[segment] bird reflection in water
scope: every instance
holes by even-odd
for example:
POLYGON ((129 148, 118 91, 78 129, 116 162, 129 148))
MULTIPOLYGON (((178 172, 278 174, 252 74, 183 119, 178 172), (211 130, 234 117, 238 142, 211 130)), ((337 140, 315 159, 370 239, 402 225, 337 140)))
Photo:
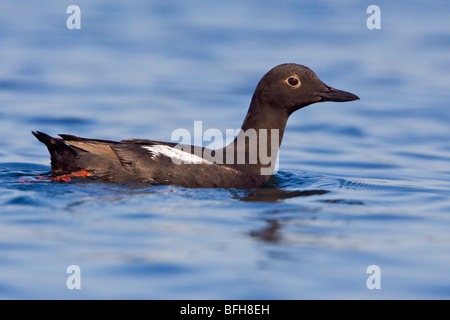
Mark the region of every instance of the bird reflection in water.
MULTIPOLYGON (((316 190, 303 190, 287 191, 274 187, 270 188, 246 190, 247 191, 239 190, 231 191, 233 197, 241 201, 252 202, 270 202, 275 203, 290 198, 311 196, 327 194, 329 191, 320 189, 316 190)), ((262 219, 266 222, 266 226, 261 229, 255 230, 251 230, 249 233, 250 236, 264 242, 275 243, 279 243, 283 240, 280 232, 283 225, 280 221, 281 220, 274 217, 270 219, 262 219)), ((274 215, 280 212, 278 211, 271 211, 270 213, 274 215)))

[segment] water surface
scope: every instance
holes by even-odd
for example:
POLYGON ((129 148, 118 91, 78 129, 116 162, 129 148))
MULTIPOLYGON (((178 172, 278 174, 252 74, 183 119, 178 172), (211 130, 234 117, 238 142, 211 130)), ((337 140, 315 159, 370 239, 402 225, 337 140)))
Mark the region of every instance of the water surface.
POLYGON ((450 110, 448 106, 450 27, 447 17, 449 5, 439 0, 420 4, 403 1, 378 1, 382 15, 381 30, 366 29, 367 8, 372 3, 316 1, 192 1, 183 4, 176 1, 76 1, 82 12, 82 30, 66 29, 66 8, 73 3, 4 1, 0 5, 0 224, 0 299, 138 298, 143 299, 381 299, 448 299, 450 295, 450 110), (81 180, 61 184, 37 179, 50 171, 48 152, 30 133, 34 129, 53 135, 64 133, 105 139, 146 138, 168 141, 176 128, 192 130, 194 121, 203 120, 203 128, 239 129, 258 80, 272 67, 285 61, 309 65, 326 84, 360 95, 361 100, 345 104, 323 103, 300 110, 290 118, 280 154, 279 170, 272 185, 260 190, 188 189, 175 186, 119 185, 81 180), (82 290, 67 290, 67 266, 80 266, 82 290), (381 290, 368 290, 366 268, 375 264, 381 269, 381 290))

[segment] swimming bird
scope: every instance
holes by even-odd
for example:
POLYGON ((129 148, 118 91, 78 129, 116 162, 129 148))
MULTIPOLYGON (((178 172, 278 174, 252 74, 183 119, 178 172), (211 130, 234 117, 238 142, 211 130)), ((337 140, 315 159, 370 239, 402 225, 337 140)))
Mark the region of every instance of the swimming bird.
POLYGON ((142 139, 130 139, 115 141, 82 138, 72 135, 60 134, 58 139, 38 131, 32 133, 38 140, 46 145, 51 156, 51 165, 54 179, 58 181, 70 181, 70 177, 90 177, 117 183, 126 183, 133 182, 177 185, 192 188, 262 188, 273 174, 275 162, 289 116, 299 109, 318 102, 330 101, 341 102, 357 100, 359 97, 351 93, 333 88, 324 84, 310 68, 292 62, 275 66, 261 78, 254 92, 249 109, 239 133, 233 142, 222 148, 213 150, 202 147, 142 139))

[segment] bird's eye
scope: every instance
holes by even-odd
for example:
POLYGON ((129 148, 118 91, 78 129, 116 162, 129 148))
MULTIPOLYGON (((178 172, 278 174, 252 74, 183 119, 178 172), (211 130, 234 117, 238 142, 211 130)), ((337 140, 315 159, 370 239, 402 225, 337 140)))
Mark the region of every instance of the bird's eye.
POLYGON ((301 83, 300 84, 300 80, 296 77, 292 77, 294 76, 290 77, 286 80, 289 85, 293 87, 299 87, 301 83))

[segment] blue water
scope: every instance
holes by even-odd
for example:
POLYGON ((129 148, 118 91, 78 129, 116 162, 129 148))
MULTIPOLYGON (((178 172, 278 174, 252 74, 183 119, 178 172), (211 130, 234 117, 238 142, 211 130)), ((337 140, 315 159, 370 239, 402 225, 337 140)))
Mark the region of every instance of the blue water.
POLYGON ((450 25, 448 18, 450 3, 435 0, 421 4, 408 1, 262 1, 74 1, 3 1, 0 6, 0 299, 142 298, 147 299, 399 299, 450 299, 450 81, 450 25), (362 100, 348 103, 323 103, 300 110, 290 118, 280 154, 279 169, 272 187, 258 190, 186 189, 175 186, 118 185, 79 180, 64 184, 37 179, 50 171, 48 150, 31 135, 31 130, 109 139, 142 138, 169 141, 173 130, 181 127, 192 131, 194 121, 203 120, 203 128, 238 129, 245 116, 255 86, 265 72, 284 61, 309 65, 326 84, 357 94, 362 100), (66 29, 67 9, 72 3, 81 7, 81 30, 66 29), (373 3, 381 8, 381 30, 368 30, 366 8, 373 3), (66 285, 68 265, 80 266, 81 290, 69 290, 66 285), (366 284, 370 264, 380 267, 381 289, 369 290, 366 284))

